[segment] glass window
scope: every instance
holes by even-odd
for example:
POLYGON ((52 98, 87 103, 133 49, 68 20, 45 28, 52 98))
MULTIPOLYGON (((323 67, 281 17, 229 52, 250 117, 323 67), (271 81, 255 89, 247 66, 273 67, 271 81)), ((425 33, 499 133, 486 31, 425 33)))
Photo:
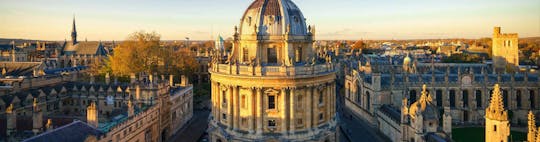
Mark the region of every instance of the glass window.
POLYGON ((274 120, 268 120, 268 127, 272 127, 270 128, 276 127, 276 121, 274 120))
POLYGON ((275 96, 273 95, 269 96, 268 97, 268 109, 275 109, 275 104, 276 106, 275 101, 275 96))

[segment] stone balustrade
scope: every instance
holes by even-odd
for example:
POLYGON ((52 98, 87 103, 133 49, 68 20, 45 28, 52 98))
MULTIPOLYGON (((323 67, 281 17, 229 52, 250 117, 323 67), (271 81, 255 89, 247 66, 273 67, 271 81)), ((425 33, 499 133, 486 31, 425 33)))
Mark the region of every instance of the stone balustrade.
POLYGON ((226 64, 222 64, 214 63, 209 71, 212 73, 223 74, 227 75, 248 76, 266 76, 273 77, 271 76, 280 77, 293 76, 297 77, 326 74, 334 72, 335 69, 333 65, 325 63, 324 64, 308 65, 286 66, 256 66, 244 65, 226 64))

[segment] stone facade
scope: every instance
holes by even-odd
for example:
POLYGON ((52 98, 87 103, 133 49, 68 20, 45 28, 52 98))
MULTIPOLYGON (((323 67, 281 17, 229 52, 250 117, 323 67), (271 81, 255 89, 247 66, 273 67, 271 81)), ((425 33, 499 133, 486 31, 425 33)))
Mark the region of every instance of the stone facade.
MULTIPOLYGON (((27 121, 31 117, 35 134, 40 134, 28 140, 48 139, 50 134, 64 131, 51 128, 65 125, 73 120, 85 120, 94 131, 100 133, 91 135, 96 139, 89 139, 96 141, 165 141, 189 121, 193 114, 193 86, 186 82, 176 86, 173 81, 166 80, 164 76, 160 78, 155 75, 142 75, 140 79, 130 83, 96 83, 71 82, 71 74, 64 76, 48 75, 44 77, 50 79, 61 78, 59 82, 54 81, 47 85, 33 86, 0 96, 0 109, 6 109, 6 113, 0 113, 0 118, 7 118, 8 124, 6 129, 0 136, 6 136, 6 141, 21 140, 33 135, 23 135, 24 126, 18 126, 17 121, 27 121), (60 123, 51 124, 50 119, 60 123), (44 124, 49 131, 45 132, 44 124), (49 118, 46 122, 44 118, 49 118)), ((28 80, 41 78, 29 78, 28 80)), ((57 129, 69 129, 63 127, 57 129)))
POLYGON ((215 142, 234 141, 337 141, 336 135, 335 96, 335 69, 329 58, 325 59, 315 56, 312 48, 313 34, 312 29, 307 27, 300 11, 291 0, 256 0, 247 10, 241 21, 240 32, 235 32, 233 49, 230 54, 223 53, 223 50, 217 50, 209 71, 211 75, 212 97, 212 111, 209 131, 211 141, 215 142), (224 54, 229 57, 222 58, 224 54), (278 11, 290 11, 283 13, 278 11))
POLYGON ((514 70, 515 67, 519 66, 519 59, 518 38, 519 38, 517 33, 501 33, 501 28, 499 27, 495 27, 494 30, 492 41, 492 55, 494 67, 495 68, 502 71, 510 69, 510 70, 514 70))
MULTIPOLYGON (((404 132, 398 128, 398 123, 402 120, 399 116, 402 112, 403 99, 407 99, 407 102, 415 102, 420 98, 423 84, 427 84, 427 90, 431 95, 434 104, 443 118, 451 120, 451 125, 471 126, 472 125, 483 126, 485 122, 485 110, 489 105, 490 96, 494 89, 493 84, 499 84, 505 107, 508 111, 512 111, 513 116, 508 118, 509 123, 518 124, 526 124, 529 110, 536 114, 540 113, 540 94, 539 73, 532 71, 509 73, 498 73, 488 64, 479 63, 475 64, 429 63, 423 62, 411 63, 412 59, 404 59, 408 62, 402 62, 398 59, 388 59, 388 57, 371 57, 363 56, 353 60, 349 59, 343 62, 345 75, 344 81, 345 91, 345 105, 358 116, 368 121, 372 126, 377 128, 394 141, 398 141, 396 134, 404 132)), ((443 127, 445 133, 451 133, 451 127, 443 127)), ((443 121, 443 125, 449 123, 443 121)))

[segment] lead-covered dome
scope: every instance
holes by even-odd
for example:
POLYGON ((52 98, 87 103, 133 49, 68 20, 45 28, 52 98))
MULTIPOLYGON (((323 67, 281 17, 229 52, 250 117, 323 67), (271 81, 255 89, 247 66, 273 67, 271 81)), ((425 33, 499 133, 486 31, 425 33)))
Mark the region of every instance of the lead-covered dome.
POLYGON ((252 35, 258 32, 258 34, 266 36, 280 36, 285 34, 288 32, 292 35, 308 35, 305 19, 302 13, 298 7, 290 0, 255 0, 249 7, 245 12, 240 25, 240 35, 252 35))

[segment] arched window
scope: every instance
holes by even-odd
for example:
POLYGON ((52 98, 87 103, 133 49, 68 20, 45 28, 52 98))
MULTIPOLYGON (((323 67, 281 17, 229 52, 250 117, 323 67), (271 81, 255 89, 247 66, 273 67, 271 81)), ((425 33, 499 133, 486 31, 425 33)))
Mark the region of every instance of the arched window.
POLYGON ((508 96, 509 98, 508 91, 507 90, 503 90, 503 95, 502 93, 503 97, 503 101, 505 110, 506 108, 507 110, 509 106, 508 105, 508 96))
POLYGON ((366 92, 366 109, 369 110, 370 110, 370 93, 368 92, 366 92))
POLYGON ((416 90, 412 90, 410 91, 409 92, 409 101, 411 104, 415 102, 416 102, 417 98, 416 97, 416 90))
POLYGON ((295 54, 295 62, 298 63, 302 62, 302 53, 303 55, 302 51, 302 47, 298 47, 297 49, 296 47, 295 54))
POLYGON ((442 90, 436 90, 436 102, 438 107, 442 107, 443 103, 442 98, 443 100, 442 95, 442 90))
POLYGON ((476 107, 479 109, 483 108, 482 107, 482 94, 481 90, 476 90, 475 93, 476 103, 476 107))
POLYGON ((469 105, 469 94, 468 90, 463 90, 462 93, 462 97, 463 107, 468 107, 469 105))
POLYGON ((529 93, 530 93, 529 97, 531 110, 532 109, 536 109, 536 104, 537 100, 536 99, 536 95, 534 90, 530 90, 529 93))
POLYGON ((522 95, 521 90, 517 90, 516 93, 516 104, 518 109, 521 109, 522 105, 522 101, 521 97, 522 95))
POLYGON ((451 107, 456 107, 455 102, 456 94, 455 90, 450 90, 449 95, 450 108, 451 107))
POLYGON ((356 102, 361 105, 361 99, 362 95, 361 97, 361 92, 357 92, 356 95, 356 102))

